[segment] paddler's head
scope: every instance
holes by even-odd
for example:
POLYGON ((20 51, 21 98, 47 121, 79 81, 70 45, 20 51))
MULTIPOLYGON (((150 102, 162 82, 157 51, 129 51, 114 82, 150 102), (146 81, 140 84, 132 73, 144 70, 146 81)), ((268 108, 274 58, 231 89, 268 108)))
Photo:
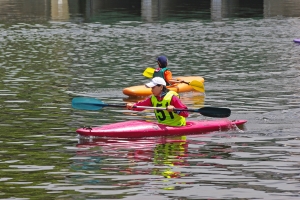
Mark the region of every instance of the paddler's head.
POLYGON ((157 62, 160 68, 164 68, 167 67, 168 63, 168 60, 166 56, 160 56, 157 58, 157 62))
POLYGON ((151 80, 152 81, 144 85, 148 88, 151 88, 153 95, 157 96, 161 94, 164 90, 165 92, 166 87, 166 83, 164 79, 160 77, 155 77, 151 80))

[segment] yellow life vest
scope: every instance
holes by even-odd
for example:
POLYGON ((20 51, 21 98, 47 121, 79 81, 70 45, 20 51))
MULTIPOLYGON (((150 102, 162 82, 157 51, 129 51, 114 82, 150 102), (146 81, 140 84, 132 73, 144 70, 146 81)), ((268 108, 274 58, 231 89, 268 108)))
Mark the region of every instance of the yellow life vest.
MULTIPOLYGON (((173 126, 184 126, 186 125, 186 121, 185 117, 181 116, 174 112, 169 112, 166 110, 155 110, 155 116, 159 123, 168 125, 173 126)), ((153 94, 151 97, 151 101, 153 106, 156 107, 163 107, 165 108, 170 105, 171 100, 174 94, 175 95, 179 97, 179 95, 175 92, 173 91, 169 91, 164 97, 162 100, 163 101, 158 101, 157 99, 153 94)))

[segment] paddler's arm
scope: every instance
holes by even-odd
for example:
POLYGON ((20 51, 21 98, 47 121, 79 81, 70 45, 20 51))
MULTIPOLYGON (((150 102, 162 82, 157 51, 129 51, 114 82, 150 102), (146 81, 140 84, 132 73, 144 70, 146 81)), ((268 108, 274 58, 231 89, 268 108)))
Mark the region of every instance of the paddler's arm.
POLYGON ((172 72, 170 70, 166 70, 164 73, 164 74, 166 81, 167 82, 171 84, 171 85, 175 84, 179 82, 184 82, 182 81, 173 79, 172 76, 172 72))
POLYGON ((138 108, 133 108, 136 106, 149 106, 151 107, 152 105, 151 100, 152 99, 148 98, 142 101, 140 101, 136 103, 127 103, 126 106, 128 110, 141 111, 145 110, 146 109, 138 108))
MULTIPOLYGON (((167 109, 170 113, 171 110, 172 112, 174 108, 183 109, 187 109, 187 108, 181 101, 177 96, 173 96, 170 103, 172 104, 168 106, 167 109)), ((184 117, 188 117, 189 115, 188 111, 176 111, 177 114, 182 116, 184 117)))

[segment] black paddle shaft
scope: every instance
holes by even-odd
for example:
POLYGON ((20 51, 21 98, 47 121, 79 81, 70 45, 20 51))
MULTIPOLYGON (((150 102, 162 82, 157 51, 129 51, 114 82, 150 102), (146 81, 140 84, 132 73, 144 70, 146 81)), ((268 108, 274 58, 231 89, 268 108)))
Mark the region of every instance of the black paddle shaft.
POLYGON ((202 115, 210 117, 223 118, 229 117, 231 114, 231 110, 227 108, 223 108, 209 107, 202 107, 204 108, 194 109, 173 109, 176 111, 181 111, 196 112, 202 114, 202 115))

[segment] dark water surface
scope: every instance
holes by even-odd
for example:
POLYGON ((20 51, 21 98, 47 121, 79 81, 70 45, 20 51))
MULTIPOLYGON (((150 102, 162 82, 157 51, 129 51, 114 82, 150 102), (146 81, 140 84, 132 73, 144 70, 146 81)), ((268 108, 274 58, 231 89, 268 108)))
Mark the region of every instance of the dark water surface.
MULTIPOLYGON (((94 0, 78 1, 56 0, 0 0, 0 136, 0 199, 184 199, 264 199, 273 200, 300 199, 300 177, 299 173, 300 161, 300 102, 299 59, 300 45, 293 43, 293 39, 300 38, 300 3, 295 0, 266 0, 244 1, 240 0, 168 1, 116 1, 94 0), (130 119, 154 119, 151 111, 137 113, 118 108, 106 108, 96 112, 76 110, 71 107, 71 99, 76 96, 96 97, 107 103, 123 103, 136 100, 122 94, 123 88, 147 82, 141 73, 148 67, 156 67, 155 58, 162 53, 168 56, 170 68, 175 76, 204 76, 206 92, 204 96, 198 93, 182 94, 183 101, 190 109, 204 106, 228 107, 233 111, 229 119, 248 119, 244 128, 193 136, 170 138, 147 138, 131 140, 79 138, 75 132, 78 127, 102 125, 130 119)), ((190 119, 206 119, 198 114, 191 114, 190 119)))

